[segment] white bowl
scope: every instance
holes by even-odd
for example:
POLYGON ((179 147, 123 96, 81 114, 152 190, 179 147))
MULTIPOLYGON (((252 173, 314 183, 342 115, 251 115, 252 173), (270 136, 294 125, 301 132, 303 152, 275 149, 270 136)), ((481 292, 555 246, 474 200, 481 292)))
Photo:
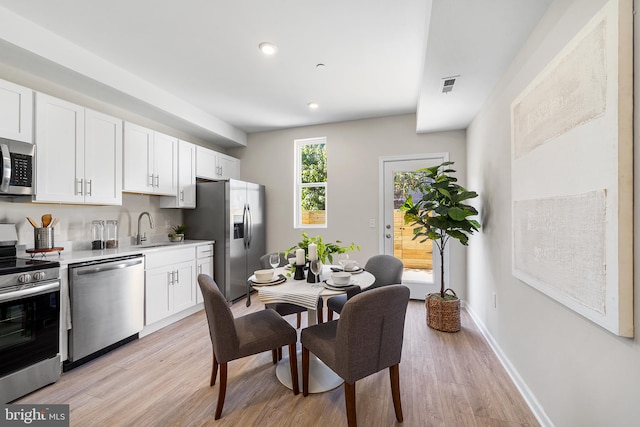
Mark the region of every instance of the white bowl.
POLYGON ((258 270, 254 272, 255 277, 257 281, 264 282, 265 282, 269 281, 273 279, 274 270, 272 269, 265 269, 263 270, 258 270))
POLYGON ((347 261, 349 262, 345 263, 344 268, 345 271, 354 271, 359 269, 358 265, 356 261, 347 261))
POLYGON ((350 281, 351 277, 351 273, 341 272, 336 272, 332 273, 331 278, 334 284, 339 285, 347 285, 350 281))

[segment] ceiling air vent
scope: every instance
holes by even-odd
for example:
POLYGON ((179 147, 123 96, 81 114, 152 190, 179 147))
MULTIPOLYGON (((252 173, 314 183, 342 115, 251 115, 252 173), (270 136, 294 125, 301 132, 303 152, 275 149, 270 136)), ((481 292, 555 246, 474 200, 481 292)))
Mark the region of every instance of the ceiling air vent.
POLYGON ((457 80, 460 76, 458 75, 459 76, 454 76, 442 78, 442 93, 448 93, 452 91, 455 84, 457 80))

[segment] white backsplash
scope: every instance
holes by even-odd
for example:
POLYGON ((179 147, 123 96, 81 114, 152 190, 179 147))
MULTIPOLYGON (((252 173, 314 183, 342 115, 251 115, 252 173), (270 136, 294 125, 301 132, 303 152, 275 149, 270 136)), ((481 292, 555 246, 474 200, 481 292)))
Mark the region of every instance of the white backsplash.
POLYGON ((132 238, 137 234, 137 221, 140 213, 148 211, 153 219, 154 228, 150 230, 148 218, 142 218, 142 228, 151 242, 158 242, 166 240, 170 225, 182 223, 182 213, 180 209, 159 209, 159 197, 133 194, 123 194, 123 206, 104 206, 49 204, 12 202, 0 198, 0 223, 15 223, 18 235, 18 245, 27 248, 33 248, 34 242, 34 232, 26 217, 30 217, 39 223, 43 214, 49 213, 55 218, 60 218, 54 232, 55 246, 63 247, 67 250, 91 249, 91 221, 96 220, 118 220, 118 237, 121 245, 130 244, 132 238))

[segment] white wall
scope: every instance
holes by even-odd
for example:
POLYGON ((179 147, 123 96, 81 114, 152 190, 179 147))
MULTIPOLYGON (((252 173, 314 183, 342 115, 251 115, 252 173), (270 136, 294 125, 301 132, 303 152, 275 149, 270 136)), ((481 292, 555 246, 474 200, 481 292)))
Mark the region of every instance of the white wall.
MULTIPOLYGON (((557 53, 607 1, 601 0, 556 0, 545 16, 467 132, 468 156, 468 186, 481 193, 480 210, 483 227, 481 233, 472 237, 468 251, 469 278, 467 292, 467 306, 480 320, 553 424, 557 426, 631 426, 640 424, 640 340, 617 337, 515 278, 511 274, 510 103, 557 53), (497 293, 497 307, 493 309, 492 292, 497 293)), ((636 285, 635 302, 636 331, 640 304, 640 294, 636 285)), ((640 53, 640 30, 635 28, 635 57, 640 53)), ((640 200, 640 180, 636 174, 635 201, 640 200)), ((635 91, 636 99, 640 99, 640 85, 636 84, 635 91)), ((635 218, 640 221, 640 211, 636 202, 635 218)), ((636 65, 634 73, 636 81, 640 74, 636 65)), ((636 104, 635 123, 640 118, 636 104)), ((636 225, 636 243, 640 233, 636 225)), ((640 272, 636 269, 636 284, 640 272)), ((636 150, 635 161, 640 161, 636 150)), ((636 250, 635 261, 640 256, 636 250)))
MULTIPOLYGON (((455 161, 460 181, 464 186, 466 162, 465 131, 459 131, 417 135, 415 114, 338 123, 259 133, 249 135, 247 148, 232 149, 229 153, 242 159, 242 179, 266 185, 267 251, 285 250, 300 240, 301 230, 293 229, 293 196, 294 140, 315 137, 327 136, 328 188, 327 196, 328 216, 328 228, 306 230, 311 236, 320 235, 326 240, 333 241, 338 239, 347 244, 353 242, 361 245, 361 251, 354 253, 352 257, 363 263, 370 257, 379 253, 380 224, 379 211, 379 157, 384 156, 449 152, 451 160, 455 161), (369 228, 369 219, 376 219, 376 228, 369 228)), ((451 272, 451 284, 457 283, 456 290, 463 288, 466 275, 464 264, 464 247, 454 244, 452 248, 452 264, 456 266, 451 272)))

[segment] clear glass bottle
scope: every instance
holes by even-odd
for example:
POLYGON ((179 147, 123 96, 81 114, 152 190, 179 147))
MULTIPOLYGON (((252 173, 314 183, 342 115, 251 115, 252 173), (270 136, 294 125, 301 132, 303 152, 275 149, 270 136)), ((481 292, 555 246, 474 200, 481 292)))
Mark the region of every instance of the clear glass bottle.
POLYGON ((118 248, 118 220, 106 220, 106 233, 105 231, 106 238, 106 248, 109 249, 118 248))
POLYGON ((92 241, 92 249, 97 250, 104 249, 105 245, 104 234, 105 229, 103 220, 94 220, 91 225, 92 241))

